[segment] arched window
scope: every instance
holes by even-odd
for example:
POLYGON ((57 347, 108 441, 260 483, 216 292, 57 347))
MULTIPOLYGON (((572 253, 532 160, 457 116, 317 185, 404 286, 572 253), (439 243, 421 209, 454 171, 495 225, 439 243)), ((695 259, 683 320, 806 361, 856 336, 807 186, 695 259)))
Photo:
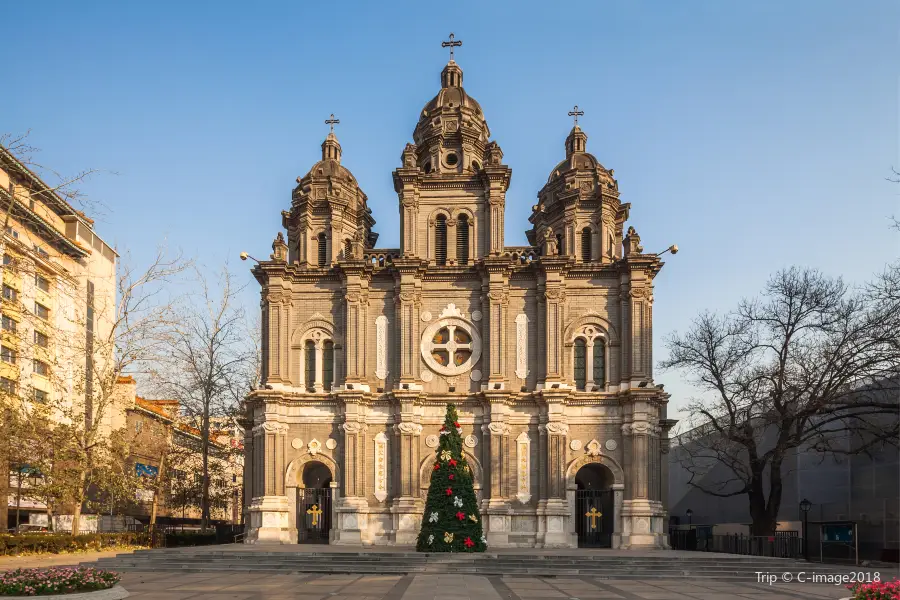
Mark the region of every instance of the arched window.
POLYGON ((456 230, 456 249, 458 264, 463 265, 467 265, 469 260, 469 228, 468 217, 465 215, 461 215, 458 220, 456 230))
POLYGON ((594 385, 603 388, 606 382, 605 373, 605 344, 602 338, 596 338, 593 348, 593 379, 594 385))
POLYGON ((447 249, 447 228, 446 217, 443 215, 439 215, 435 222, 435 260, 436 264, 441 266, 446 265, 447 249))
POLYGON ((592 233, 590 227, 585 227, 581 233, 581 257, 583 262, 590 262, 592 257, 592 238, 591 240, 592 233))
POLYGON ((306 373, 305 380, 308 391, 314 391, 314 386, 316 378, 316 352, 315 343, 311 340, 306 342, 304 346, 305 352, 305 371, 306 373))
POLYGON ((582 338, 578 337, 574 342, 574 377, 577 389, 584 390, 586 383, 586 341, 582 338))
POLYGON ((344 241, 344 259, 349 260, 352 255, 352 242, 349 238, 344 241))
POLYGON ((564 255, 565 253, 564 247, 563 244, 563 236, 560 232, 556 234, 557 246, 557 251, 559 255, 564 255))
POLYGON ((323 348, 323 383, 325 391, 331 391, 334 377, 334 345, 332 341, 325 341, 323 348))
POLYGON ((325 267, 327 260, 326 236, 324 232, 323 232, 317 236, 318 250, 318 267, 325 267))
POLYGON ((608 235, 608 254, 610 257, 614 257, 615 253, 615 244, 614 239, 612 235, 608 235))

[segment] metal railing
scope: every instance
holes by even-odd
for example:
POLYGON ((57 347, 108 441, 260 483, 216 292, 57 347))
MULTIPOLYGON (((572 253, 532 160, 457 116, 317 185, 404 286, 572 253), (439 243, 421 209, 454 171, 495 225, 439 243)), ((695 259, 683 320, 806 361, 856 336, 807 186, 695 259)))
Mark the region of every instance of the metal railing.
POLYGON ((670 546, 674 549, 713 552, 742 555, 787 558, 803 558, 803 539, 794 531, 777 532, 774 536, 755 536, 740 534, 718 535, 707 535, 696 529, 679 529, 670 531, 670 546))

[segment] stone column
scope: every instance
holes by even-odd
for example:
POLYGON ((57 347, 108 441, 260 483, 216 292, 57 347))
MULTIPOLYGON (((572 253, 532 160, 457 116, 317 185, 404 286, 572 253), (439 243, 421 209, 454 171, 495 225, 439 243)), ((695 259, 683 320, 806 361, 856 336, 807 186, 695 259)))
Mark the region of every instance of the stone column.
POLYGON ((402 253, 404 257, 412 257, 418 255, 417 239, 418 217, 418 200, 414 191, 408 190, 400 193, 401 211, 401 235, 402 253))
POLYGON ((261 481, 263 494, 254 497, 249 507, 250 525, 246 541, 251 544, 258 543, 295 543, 297 538, 296 529, 289 526, 289 504, 284 492, 284 466, 286 437, 288 426, 282 423, 267 421, 253 428, 255 436, 253 445, 255 450, 261 449, 262 467, 263 476, 261 481))
POLYGON ((511 527, 511 515, 509 483, 510 479, 510 428, 505 422, 505 393, 489 389, 485 393, 490 404, 490 422, 481 427, 485 444, 483 455, 488 463, 488 499, 482 512, 484 531, 489 546, 498 547, 508 546, 511 527))
POLYGON ((587 340, 586 349, 586 380, 585 391, 591 391, 594 384, 593 375, 594 371, 593 366, 594 339, 587 340))
POLYGON ((614 512, 612 544, 612 548, 620 548, 622 544, 622 530, 623 526, 622 511, 624 496, 624 484, 613 484, 612 487, 614 495, 614 512))
POLYGON ((299 358, 299 362, 298 385, 301 391, 306 391, 306 383, 305 379, 306 375, 306 358, 305 353, 306 351, 305 342, 302 342, 297 352, 299 358))
MULTIPOLYGON (((656 428, 655 424, 650 422, 647 412, 635 412, 633 422, 623 425, 623 443, 631 448, 631 460, 626 477, 630 478, 630 498, 623 500, 623 510, 622 548, 666 548, 665 528, 665 512, 661 502, 651 498, 650 481, 651 458, 650 453, 650 435, 656 428)), ((646 408, 643 403, 636 403, 636 408, 646 408)))
POLYGON ((404 420, 394 426, 394 441, 398 446, 398 451, 394 454, 399 457, 399 495, 392 503, 391 511, 393 515, 394 541, 395 545, 414 545, 421 525, 421 514, 425 504, 418 494, 418 469, 420 457, 420 448, 422 425, 405 419, 412 418, 412 403, 407 401, 413 398, 401 400, 401 406, 410 408, 409 412, 401 410, 404 420))
POLYGON ((456 237, 457 231, 456 227, 458 222, 456 218, 449 218, 446 222, 447 228, 446 232, 447 252, 446 257, 448 265, 456 265, 457 258, 456 251, 456 237))
POLYGON ((360 403, 364 398, 362 391, 354 391, 339 392, 345 404, 345 421, 341 426, 343 433, 343 472, 344 494, 339 501, 333 498, 333 506, 335 507, 334 534, 333 542, 337 545, 363 545, 364 535, 367 530, 368 502, 365 496, 366 471, 371 466, 366 460, 366 433, 367 427, 360 412, 360 403))
POLYGON ((314 389, 316 393, 323 391, 323 347, 324 343, 323 340, 317 340, 315 346, 315 376, 314 389))
POLYGON ((573 542, 574 531, 571 520, 572 518, 565 473, 569 427, 566 423, 556 420, 556 415, 551 412, 551 420, 540 427, 541 435, 546 438, 547 459, 547 499, 538 504, 538 541, 544 547, 569 547, 578 542, 573 542))

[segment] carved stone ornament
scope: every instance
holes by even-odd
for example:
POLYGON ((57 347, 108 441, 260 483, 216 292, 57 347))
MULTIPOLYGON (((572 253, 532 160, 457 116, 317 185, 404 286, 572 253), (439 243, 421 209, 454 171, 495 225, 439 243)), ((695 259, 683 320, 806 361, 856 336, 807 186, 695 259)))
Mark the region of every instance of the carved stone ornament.
POLYGON ((375 374, 378 379, 385 380, 388 374, 387 365, 387 332, 388 320, 386 316, 380 315, 375 319, 376 331, 376 365, 375 374))
POLYGON ((343 430, 347 433, 352 434, 359 433, 361 426, 359 423, 353 422, 346 422, 341 425, 343 430))
POLYGON ((478 310, 474 310, 471 314, 471 319, 476 322, 480 321, 483 317, 482 312, 478 310))
POLYGON ((496 435, 508 434, 510 431, 509 427, 502 423, 492 422, 487 425, 487 429, 491 434, 496 435))
POLYGON ((482 348, 481 336, 479 330, 459 315, 459 310, 451 303, 438 319, 425 328, 420 343, 421 356, 429 369, 443 376, 456 376, 470 371, 480 359, 482 348))
POLYGON ((472 448, 476 447, 478 441, 475 435, 469 435, 465 437, 464 443, 466 447, 472 448))
POLYGON ((337 441, 332 438, 328 438, 325 443, 325 447, 330 450, 334 450, 335 449, 337 445, 337 441))
POLYGON ((322 444, 316 439, 312 439, 307 445, 308 450, 311 455, 315 456, 320 452, 322 448, 322 444))
POLYGON ((477 382, 482 380, 483 375, 481 371, 477 369, 476 369, 471 372, 470 376, 471 380, 477 382))
POLYGON ((428 383, 432 381, 434 377, 434 375, 431 371, 425 370, 423 370, 420 375, 420 379, 424 382, 428 383))
POLYGON ((617 444, 616 440, 612 439, 608 439, 605 443, 605 446, 608 451, 614 451, 616 450, 618 445, 617 444))
POLYGON ((438 318, 453 317, 463 318, 462 312, 458 309, 454 303, 449 303, 441 312, 438 318))
POLYGON ((528 502, 531 498, 530 489, 530 482, 531 478, 530 467, 530 438, 524 430, 516 439, 517 455, 517 492, 516 497, 523 504, 528 502))
POLYGON ((434 448, 438 446, 439 442, 439 437, 433 434, 426 437, 426 446, 430 448, 434 448))
POLYGON ((404 434, 411 435, 420 435, 424 427, 420 424, 407 422, 402 422, 396 426, 398 431, 404 434))
POLYGON ((516 376, 521 379, 526 379, 528 374, 527 362, 528 358, 528 318, 525 313, 521 313, 515 318, 516 328, 516 376))
POLYGON ((577 451, 581 449, 582 447, 582 443, 579 439, 574 439, 570 442, 569 446, 572 451, 577 451))
POLYGON ((599 441, 594 439, 587 444, 585 448, 586 452, 589 456, 596 456, 600 455, 601 451, 601 445, 599 441))
POLYGON ((428 322, 432 319, 432 315, 431 312, 426 310, 427 311, 422 311, 420 314, 420 319, 424 322, 428 322))
POLYGON ((302 439, 298 438, 294 438, 291 442, 291 447, 294 449, 298 450, 302 448, 303 447, 303 443, 302 439))
POLYGON ((374 486, 374 495, 379 502, 383 502, 387 497, 387 437, 383 432, 379 432, 375 437, 374 444, 375 448, 374 461, 374 469, 375 473, 374 486))
POLYGON ((552 422, 546 424, 546 429, 548 433, 559 435, 567 435, 569 430, 569 426, 564 423, 552 422))

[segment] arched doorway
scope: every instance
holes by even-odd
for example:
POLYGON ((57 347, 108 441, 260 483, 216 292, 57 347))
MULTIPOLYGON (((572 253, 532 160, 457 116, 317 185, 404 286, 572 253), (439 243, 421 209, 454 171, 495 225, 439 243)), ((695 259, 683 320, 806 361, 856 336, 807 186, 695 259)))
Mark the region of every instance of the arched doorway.
POLYGON ((297 510, 296 519, 299 543, 329 543, 329 537, 331 526, 332 490, 330 486, 333 476, 328 466, 318 461, 310 461, 304 464, 297 490, 297 499, 296 504, 297 510))
POLYGON ((575 475, 576 491, 576 530, 579 547, 611 547, 614 524, 614 493, 612 489, 615 477, 610 469, 600 463, 589 463, 580 468, 575 475))

